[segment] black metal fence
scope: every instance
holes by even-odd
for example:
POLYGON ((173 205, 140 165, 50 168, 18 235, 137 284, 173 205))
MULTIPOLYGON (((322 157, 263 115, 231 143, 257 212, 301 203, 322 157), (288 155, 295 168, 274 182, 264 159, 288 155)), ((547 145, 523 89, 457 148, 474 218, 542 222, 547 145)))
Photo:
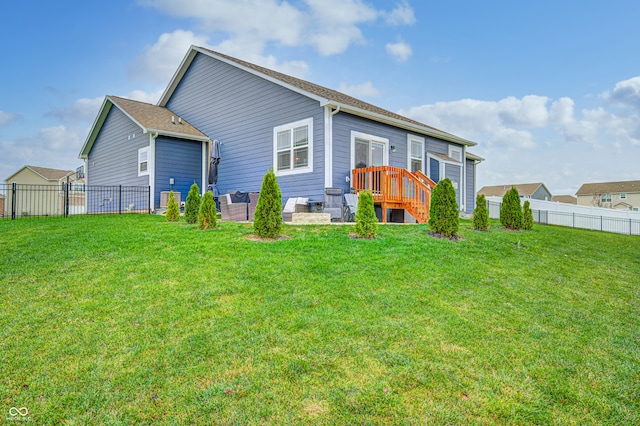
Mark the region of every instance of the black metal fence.
MULTIPOLYGON (((577 213, 540 210, 532 210, 533 216, 535 223, 554 225, 616 233, 632 235, 640 235, 640 220, 636 219, 610 216, 604 216, 588 215, 577 213)), ((501 203, 492 201, 487 201, 491 219, 499 219, 499 215, 501 203)))
POLYGON ((0 184, 0 219, 9 219, 58 216, 65 217, 82 214, 126 214, 130 213, 147 214, 151 213, 151 200, 150 187, 122 186, 91 186, 71 182, 63 182, 57 185, 9 184, 0 184))

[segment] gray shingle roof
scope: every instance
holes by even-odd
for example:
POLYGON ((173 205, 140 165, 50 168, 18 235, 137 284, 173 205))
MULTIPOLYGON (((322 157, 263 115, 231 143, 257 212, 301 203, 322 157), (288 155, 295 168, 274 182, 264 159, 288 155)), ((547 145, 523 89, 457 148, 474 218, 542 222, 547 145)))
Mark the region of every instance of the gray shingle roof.
POLYGON ((181 118, 179 121, 179 116, 174 113, 167 108, 115 96, 108 96, 109 101, 110 100, 128 114, 142 126, 147 129, 158 131, 161 133, 174 133, 186 136, 194 136, 200 138, 207 138, 207 136, 185 120, 181 118))
POLYGON ((513 184, 490 186, 485 186, 478 191, 478 194, 488 196, 493 196, 502 197, 505 195, 506 191, 514 187, 518 190, 519 195, 532 196, 535 192, 543 183, 530 183, 528 184, 513 184))
POLYGON ((61 179, 65 177, 71 173, 75 173, 74 171, 66 170, 55 169, 42 167, 28 165, 26 166, 43 177, 48 180, 57 180, 61 179))
POLYGON ((588 195, 610 193, 635 193, 640 192, 640 180, 633 181, 608 182, 596 183, 591 183, 583 184, 577 192, 576 195, 588 195))

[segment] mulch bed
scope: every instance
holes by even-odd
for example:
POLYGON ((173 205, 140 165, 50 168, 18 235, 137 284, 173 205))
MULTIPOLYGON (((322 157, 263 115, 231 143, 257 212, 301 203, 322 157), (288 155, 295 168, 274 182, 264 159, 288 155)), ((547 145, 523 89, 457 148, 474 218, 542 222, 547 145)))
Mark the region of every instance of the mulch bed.
POLYGON ((441 234, 440 233, 428 232, 427 234, 435 238, 442 239, 447 239, 451 241, 461 241, 465 239, 463 237, 459 235, 449 237, 441 234))

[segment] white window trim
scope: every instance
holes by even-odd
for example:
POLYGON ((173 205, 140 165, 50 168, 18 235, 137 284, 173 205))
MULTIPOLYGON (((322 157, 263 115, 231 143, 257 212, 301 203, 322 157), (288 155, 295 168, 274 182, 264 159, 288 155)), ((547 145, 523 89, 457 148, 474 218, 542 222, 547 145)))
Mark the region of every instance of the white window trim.
POLYGON ((620 193, 619 197, 622 201, 622 199, 627 199, 627 193, 620 193))
POLYGON ((149 176, 151 173, 151 151, 150 146, 149 146, 142 148, 138 149, 137 166, 138 176, 149 176), (147 170, 145 171, 140 171, 140 163, 141 165, 140 157, 143 152, 146 152, 147 156, 147 170))
POLYGON ((313 117, 278 126, 273 128, 273 168, 275 176, 285 176, 313 172, 313 135, 314 131, 313 124, 313 117), (287 130, 292 130, 298 127, 304 126, 308 126, 308 167, 293 168, 288 170, 277 170, 277 156, 278 152, 277 145, 277 137, 278 133, 287 130))
POLYGON ((455 159, 453 155, 451 154, 455 151, 459 152, 460 154, 460 159, 459 163, 463 163, 464 160, 462 147, 457 146, 449 145, 448 150, 448 155, 450 158, 455 159))
POLYGON ((417 135, 408 134, 407 139, 407 169, 411 171, 411 162, 412 158, 411 153, 411 142, 417 142, 422 144, 422 167, 421 171, 426 174, 426 155, 425 138, 417 135))
POLYGON ((375 142, 384 144, 383 166, 389 166, 389 152, 390 148, 389 143, 389 139, 377 136, 355 131, 351 131, 351 139, 350 162, 351 170, 355 169, 355 139, 362 139, 367 140, 371 142, 375 142))

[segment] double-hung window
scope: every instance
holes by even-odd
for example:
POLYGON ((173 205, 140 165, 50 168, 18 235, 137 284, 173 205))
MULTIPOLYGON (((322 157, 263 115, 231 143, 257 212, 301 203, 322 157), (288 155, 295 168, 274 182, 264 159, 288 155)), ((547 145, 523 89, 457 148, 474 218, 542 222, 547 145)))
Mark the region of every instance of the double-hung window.
POLYGON ((601 197, 601 203, 611 203, 612 201, 612 197, 610 193, 606 194, 602 194, 601 197))
POLYGON ((409 135, 408 138, 408 152, 409 156, 408 160, 409 168, 411 172, 420 171, 425 172, 424 161, 425 157, 424 150, 424 138, 419 136, 409 135))
POLYGON ((138 176, 150 175, 149 161, 150 151, 150 147, 145 147, 138 150, 138 176))
POLYGON ((313 119, 309 118, 280 126, 274 128, 274 167, 276 175, 282 175, 309 172, 313 170, 312 164, 313 138, 313 119))

